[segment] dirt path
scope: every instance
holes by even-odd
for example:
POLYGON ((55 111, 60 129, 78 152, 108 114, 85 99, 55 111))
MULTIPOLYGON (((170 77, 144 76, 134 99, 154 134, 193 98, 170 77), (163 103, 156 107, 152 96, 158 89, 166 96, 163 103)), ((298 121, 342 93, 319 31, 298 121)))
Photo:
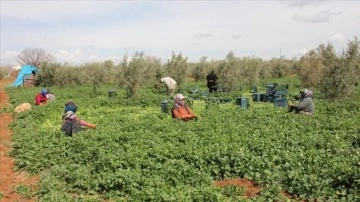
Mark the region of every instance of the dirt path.
MULTIPOLYGON (((36 201, 35 197, 28 199, 23 196, 15 191, 18 186, 22 185, 29 186, 33 189, 35 189, 39 180, 39 176, 31 177, 26 173, 24 172, 14 172, 14 160, 7 154, 11 149, 11 145, 12 133, 8 126, 13 120, 11 113, 0 113, 0 202, 36 201)), ((0 80, 0 109, 4 107, 10 107, 8 94, 4 90, 5 87, 14 81, 14 77, 12 76, 0 80)))

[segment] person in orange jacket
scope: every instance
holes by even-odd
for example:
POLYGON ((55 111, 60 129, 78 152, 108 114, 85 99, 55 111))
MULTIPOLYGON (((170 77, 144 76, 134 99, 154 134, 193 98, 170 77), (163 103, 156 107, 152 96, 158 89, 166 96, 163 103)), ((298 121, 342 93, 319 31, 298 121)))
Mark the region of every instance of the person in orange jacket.
POLYGON ((198 118, 197 117, 186 103, 185 97, 181 94, 179 93, 174 96, 174 104, 172 110, 171 110, 173 118, 181 120, 186 121, 196 118, 198 118))

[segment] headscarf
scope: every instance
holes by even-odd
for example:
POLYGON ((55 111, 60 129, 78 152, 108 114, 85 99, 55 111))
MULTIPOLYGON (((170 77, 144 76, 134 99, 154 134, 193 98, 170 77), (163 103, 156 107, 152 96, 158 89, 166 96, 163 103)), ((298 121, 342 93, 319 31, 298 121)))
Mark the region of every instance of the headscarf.
POLYGON ((46 95, 47 93, 47 89, 45 88, 43 88, 41 92, 41 95, 46 95))
POLYGON ((73 101, 67 101, 69 102, 65 103, 65 108, 64 113, 67 113, 69 111, 73 111, 71 112, 76 113, 77 109, 77 107, 73 101))
POLYGON ((177 109, 179 107, 182 106, 181 100, 186 98, 181 94, 179 93, 175 95, 174 98, 174 104, 177 109))
POLYGON ((303 89, 302 92, 304 98, 308 97, 312 98, 313 96, 313 92, 311 90, 307 89, 303 89))

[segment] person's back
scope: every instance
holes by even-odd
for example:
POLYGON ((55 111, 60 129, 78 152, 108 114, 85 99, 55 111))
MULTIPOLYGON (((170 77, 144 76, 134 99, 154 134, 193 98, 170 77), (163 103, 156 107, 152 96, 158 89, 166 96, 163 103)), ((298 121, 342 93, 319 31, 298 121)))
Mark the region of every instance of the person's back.
POLYGON ((209 89, 210 94, 211 93, 217 91, 217 82, 218 78, 214 72, 215 71, 210 71, 212 72, 208 74, 206 78, 207 82, 207 85, 209 89))
POLYGON ((213 70, 212 72, 211 72, 207 75, 206 80, 209 82, 216 82, 218 78, 213 70))
POLYGON ((54 94, 49 90, 51 89, 47 89, 47 94, 46 94, 48 101, 55 101, 55 99, 56 99, 54 94))
POLYGON ((167 90, 169 94, 173 94, 177 85, 176 81, 173 78, 169 77, 163 77, 165 78, 161 78, 160 82, 163 83, 165 83, 167 90))
POLYGON ((174 87, 176 84, 176 82, 173 78, 169 77, 165 77, 161 79, 161 82, 165 83, 169 88, 174 87))
POLYGON ((48 93, 50 94, 47 94, 48 101, 55 101, 55 99, 56 99, 54 94, 48 93))

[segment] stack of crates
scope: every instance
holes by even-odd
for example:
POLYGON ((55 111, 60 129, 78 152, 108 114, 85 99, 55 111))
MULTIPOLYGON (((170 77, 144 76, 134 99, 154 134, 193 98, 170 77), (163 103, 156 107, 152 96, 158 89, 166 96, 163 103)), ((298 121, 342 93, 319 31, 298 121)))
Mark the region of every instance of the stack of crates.
POLYGON ((265 97, 264 101, 267 102, 267 101, 272 102, 273 102, 275 97, 276 87, 278 85, 274 84, 267 84, 266 87, 267 88, 266 93, 264 96, 265 97))

